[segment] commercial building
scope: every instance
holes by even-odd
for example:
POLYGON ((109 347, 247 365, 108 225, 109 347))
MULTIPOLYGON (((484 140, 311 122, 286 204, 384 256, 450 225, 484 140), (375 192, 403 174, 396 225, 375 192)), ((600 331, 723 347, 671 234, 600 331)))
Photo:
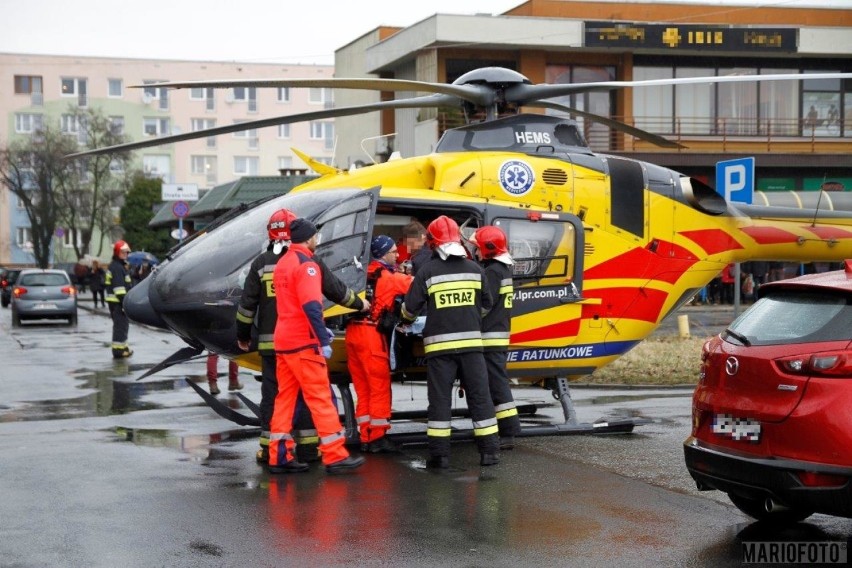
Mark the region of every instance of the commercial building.
MULTIPOLYGON (((499 66, 518 71, 535 83, 574 83, 751 74, 852 72, 852 9, 801 8, 787 2, 771 8, 757 1, 751 6, 726 6, 628 0, 529 0, 502 14, 465 16, 438 14, 405 28, 377 28, 337 50, 334 73, 338 78, 372 76, 444 83, 478 67, 499 66)), ((757 190, 852 190, 852 80, 807 80, 757 83, 695 84, 589 92, 556 99, 562 104, 624 122, 683 144, 678 151, 659 147, 579 117, 588 143, 596 151, 632 157, 670 167, 713 184, 717 161, 743 156, 755 156, 757 190)), ((361 149, 365 144, 377 160, 396 150, 405 156, 427 153, 445 128, 459 124, 455 109, 406 109, 336 120, 341 166, 368 160, 361 149)), ((392 94, 336 91, 337 106, 375 102, 392 94)), ((527 112, 549 112, 538 109, 523 109, 527 112)))

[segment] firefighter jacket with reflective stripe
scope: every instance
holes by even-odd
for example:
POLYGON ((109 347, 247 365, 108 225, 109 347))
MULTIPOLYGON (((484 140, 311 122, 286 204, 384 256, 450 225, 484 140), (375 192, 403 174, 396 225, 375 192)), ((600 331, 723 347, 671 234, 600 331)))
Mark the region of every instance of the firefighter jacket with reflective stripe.
POLYGON ((510 324, 513 293, 512 272, 511 268, 502 262, 492 259, 483 261, 486 286, 494 300, 492 308, 483 318, 482 326, 483 346, 485 350, 507 350, 510 338, 510 324))
POLYGON ((427 357, 437 355, 470 351, 482 351, 482 314, 492 309, 492 298, 487 288, 483 288, 484 272, 478 264, 466 258, 451 256, 444 260, 434 257, 418 271, 404 300, 401 315, 404 320, 413 321, 425 306, 427 315, 423 333, 424 350, 427 357))
POLYGON ((129 269, 129 265, 123 260, 114 256, 111 261, 106 272, 105 279, 105 298, 106 302, 115 303, 121 305, 126 294, 132 286, 132 282, 129 269))
MULTIPOLYGON (((277 312, 273 273, 278 262, 286 251, 282 250, 279 254, 275 254, 270 247, 267 251, 258 256, 253 262, 246 277, 242 295, 236 316, 237 324, 237 340, 250 341, 252 324, 256 324, 258 336, 258 350, 263 354, 274 354, 274 333, 277 321, 277 312)), ((322 294, 333 302, 360 311, 363 307, 363 301, 338 278, 318 259, 314 258, 322 274, 322 294)))
POLYGON ((293 244, 276 265, 273 275, 273 284, 276 291, 277 323, 274 335, 274 347, 277 352, 291 353, 307 349, 319 352, 321 346, 330 345, 331 341, 324 323, 322 300, 322 275, 318 264, 314 261, 312 251, 302 244, 293 244))

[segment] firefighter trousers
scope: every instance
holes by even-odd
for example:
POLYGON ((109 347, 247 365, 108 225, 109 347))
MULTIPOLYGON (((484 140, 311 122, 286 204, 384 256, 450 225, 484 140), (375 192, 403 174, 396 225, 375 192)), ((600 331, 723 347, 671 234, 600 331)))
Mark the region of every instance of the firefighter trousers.
POLYGON ((500 437, 514 437, 520 433, 520 421, 509 382, 508 374, 506 371, 507 351, 485 350, 484 355, 488 378, 491 398, 494 405, 500 437))
POLYGON ((112 334, 112 353, 114 357, 122 357, 128 348, 129 319, 126 314, 120 302, 109 302, 109 310, 113 325, 112 334))
POLYGON ((278 387, 270 427, 269 464, 273 466, 281 466, 294 459, 295 441, 292 434, 294 413, 300 388, 306 404, 313 418, 319 438, 319 446, 324 464, 328 465, 347 458, 349 454, 345 447, 345 434, 339 420, 337 407, 332 402, 326 362, 322 355, 313 349, 307 349, 292 353, 276 353, 278 387))
POLYGON ((359 430, 361 443, 367 443, 377 440, 385 435, 390 427, 391 405, 391 380, 387 340, 377 329, 373 322, 351 321, 346 329, 346 345, 348 368, 357 398, 355 415, 359 430))
POLYGON ((427 427, 428 450, 431 456, 449 456, 450 446, 452 399, 452 389, 455 379, 459 378, 465 393, 473 424, 475 440, 480 454, 492 454, 498 452, 499 446, 497 421, 488 386, 488 380, 483 352, 462 352, 430 355, 427 359, 428 422, 427 427))

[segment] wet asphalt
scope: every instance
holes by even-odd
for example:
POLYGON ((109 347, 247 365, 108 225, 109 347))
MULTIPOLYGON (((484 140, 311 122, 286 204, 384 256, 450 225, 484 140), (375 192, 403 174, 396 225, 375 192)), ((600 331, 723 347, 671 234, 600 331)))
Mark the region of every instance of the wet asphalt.
MULTIPOLYGON (((136 352, 130 360, 113 362, 109 353, 110 323, 104 312, 85 304, 77 328, 42 322, 13 329, 8 309, 0 317, 0 566, 518 566, 740 566, 743 542, 848 540, 852 534, 852 521, 816 515, 792 528, 778 530, 752 523, 717 492, 698 493, 685 470, 680 445, 689 432, 691 389, 572 388, 572 394, 580 422, 633 417, 646 422, 631 434, 524 438, 494 467, 480 468, 474 446, 468 443, 454 444, 450 470, 438 472, 424 469, 425 449, 407 446, 400 454, 368 455, 366 465, 354 475, 329 476, 315 463, 307 474, 272 476, 254 462, 258 430, 222 420, 186 385, 186 378, 204 384, 204 359, 173 367, 140 382, 136 377, 183 345, 171 335, 133 324, 130 338, 136 352)), ((562 412, 546 389, 516 388, 517 400, 539 404, 538 413, 523 420, 530 425, 561 419, 562 412)), ((733 314, 724 308, 686 307, 694 333, 726 326, 733 314)), ((394 387, 394 410, 425 409, 425 387, 405 382, 394 387)), ((244 395, 259 402, 259 383, 243 371, 244 395)), ((218 397, 239 412, 250 414, 233 394, 218 397)), ((394 426, 415 430, 423 426, 416 422, 394 426)))

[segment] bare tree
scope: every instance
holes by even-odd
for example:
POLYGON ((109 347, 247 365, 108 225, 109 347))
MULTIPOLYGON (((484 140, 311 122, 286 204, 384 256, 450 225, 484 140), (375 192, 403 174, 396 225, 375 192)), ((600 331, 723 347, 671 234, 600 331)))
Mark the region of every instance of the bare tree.
POLYGON ((77 176, 73 164, 63 159, 66 154, 77 151, 79 147, 76 140, 64 135, 55 128, 47 126, 36 132, 31 138, 13 141, 8 147, 0 150, 0 182, 14 194, 23 205, 30 224, 30 235, 33 255, 37 266, 45 269, 49 265, 52 239, 57 226, 57 210, 56 193, 74 184, 77 176))
MULTIPOLYGON (((56 195, 58 210, 58 221, 74 235, 80 235, 80 241, 72 240, 77 259, 91 252, 91 241, 95 227, 103 234, 108 234, 113 225, 113 208, 119 207, 121 196, 125 193, 128 182, 127 173, 131 155, 127 152, 84 157, 74 161, 78 180, 77 186, 67 187, 56 195)), ((73 106, 69 109, 78 127, 78 141, 84 144, 86 148, 101 148, 123 143, 128 140, 122 133, 123 125, 118 124, 97 109, 80 109, 73 106)))
POLYGON ((5 148, 0 150, 0 183, 11 191, 23 205, 30 224, 32 251, 36 265, 46 267, 50 264, 51 242, 58 226, 81 236, 81 241, 72 240, 78 259, 88 253, 95 226, 105 235, 112 226, 112 209, 117 206, 126 186, 126 175, 130 156, 128 152, 107 154, 74 160, 65 159, 66 155, 88 148, 109 146, 127 141, 115 124, 98 109, 81 109, 71 106, 65 124, 73 124, 72 135, 47 122, 30 137, 14 140, 5 148))

